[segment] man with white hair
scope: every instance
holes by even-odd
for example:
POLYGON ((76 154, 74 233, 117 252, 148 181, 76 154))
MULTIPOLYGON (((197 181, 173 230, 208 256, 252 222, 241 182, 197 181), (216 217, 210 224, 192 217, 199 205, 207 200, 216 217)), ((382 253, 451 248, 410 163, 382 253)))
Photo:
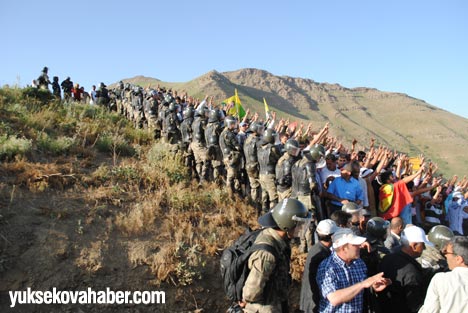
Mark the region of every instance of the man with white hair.
POLYGON ((456 236, 447 244, 442 253, 447 260, 449 268, 451 272, 436 274, 432 279, 428 288, 423 307, 419 311, 420 313, 431 312, 449 313, 450 312, 468 312, 468 289, 466 288, 468 285, 468 237, 456 236))
POLYGON ((362 312, 364 304, 364 289, 372 287, 377 292, 381 292, 392 282, 388 279, 383 277, 383 272, 379 273, 371 277, 367 278, 367 269, 365 264, 360 258, 360 249, 366 238, 355 235, 351 229, 347 229, 341 228, 332 237, 334 250, 331 255, 320 264, 317 275, 317 282, 318 286, 321 291, 320 300, 320 312, 362 312))
POLYGON ((383 292, 378 298, 383 313, 392 313, 394 312, 403 313, 417 312, 423 303, 427 284, 425 280, 421 266, 415 259, 421 256, 426 244, 431 245, 427 238, 423 229, 414 225, 410 225, 403 230, 401 237, 401 247, 394 252, 385 256, 380 265, 379 269, 385 273, 385 276, 392 280, 392 285, 383 292))

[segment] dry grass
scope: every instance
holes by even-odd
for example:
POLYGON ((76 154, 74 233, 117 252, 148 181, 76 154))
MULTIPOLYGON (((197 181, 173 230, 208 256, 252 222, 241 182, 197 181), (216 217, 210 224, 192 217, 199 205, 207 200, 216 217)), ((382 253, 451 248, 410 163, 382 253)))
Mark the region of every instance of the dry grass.
MULTIPOLYGON (((14 113, 9 115, 5 129, 21 126, 35 147, 42 147, 34 150, 34 157, 45 160, 54 160, 42 163, 30 160, 27 155, 15 162, 0 164, 0 173, 10 177, 16 177, 12 185, 23 186, 36 193, 72 188, 79 194, 84 206, 77 210, 62 204, 64 210, 58 211, 50 206, 43 206, 39 209, 40 215, 63 219, 73 216, 79 221, 74 227, 74 235, 88 234, 91 227, 98 222, 103 228, 96 238, 112 233, 126 242, 122 246, 130 267, 146 266, 153 275, 155 283, 169 282, 178 285, 189 285, 202 277, 208 260, 213 264, 212 260, 248 226, 256 227, 256 211, 243 201, 229 198, 224 189, 212 184, 200 186, 190 181, 181 156, 170 152, 170 146, 160 143, 154 143, 148 130, 133 130, 124 119, 114 114, 109 114, 100 109, 81 105, 62 107, 45 106, 37 109, 34 116, 22 107, 20 119, 13 120, 14 113), (55 155, 65 150, 69 155, 60 158, 55 155), (122 149, 133 149, 134 153, 124 153, 122 149), (98 148, 107 153, 97 152, 98 148)), ((102 239, 81 245, 75 264, 92 274, 105 267, 104 260, 108 247, 102 239)), ((13 106, 7 106, 7 110, 16 110, 13 106)))

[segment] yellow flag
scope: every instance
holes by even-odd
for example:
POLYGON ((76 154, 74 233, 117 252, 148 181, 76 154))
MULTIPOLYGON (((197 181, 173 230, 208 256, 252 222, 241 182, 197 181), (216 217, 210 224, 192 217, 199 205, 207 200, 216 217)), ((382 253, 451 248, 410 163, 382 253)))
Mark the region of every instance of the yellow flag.
POLYGON ((234 106, 227 112, 229 115, 237 116, 240 120, 241 119, 247 114, 242 106, 240 99, 237 92, 237 89, 235 89, 235 95, 229 98, 225 99, 222 103, 229 104, 229 103, 234 102, 234 106))
POLYGON ((264 102, 265 112, 266 116, 266 120, 267 120, 271 117, 270 112, 269 106, 268 105, 265 99, 266 98, 263 98, 264 102))

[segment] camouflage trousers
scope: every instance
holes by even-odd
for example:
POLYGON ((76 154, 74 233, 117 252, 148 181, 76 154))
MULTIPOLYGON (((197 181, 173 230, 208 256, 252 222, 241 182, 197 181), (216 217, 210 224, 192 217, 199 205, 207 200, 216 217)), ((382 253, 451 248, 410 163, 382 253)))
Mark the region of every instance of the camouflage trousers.
POLYGON ((293 188, 289 188, 281 192, 278 189, 278 201, 280 202, 284 199, 289 198, 291 197, 292 189, 293 188))
POLYGON ((208 175, 210 166, 210 162, 208 159, 208 151, 206 147, 202 144, 198 142, 192 142, 190 146, 193 152, 196 164, 195 167, 201 183, 201 181, 205 181, 208 179, 208 175))
MULTIPOLYGON (((314 218, 305 233, 301 234, 300 241, 300 245, 299 250, 304 253, 310 250, 314 244, 314 234, 316 226, 315 223, 315 218, 314 218)), ((316 208, 313 202, 312 203, 311 195, 298 195, 297 198, 308 210, 310 212, 315 216, 316 216, 316 208)))
POLYGON ((226 177, 226 185, 230 194, 239 193, 240 193, 240 180, 239 182, 240 174, 240 164, 232 164, 231 159, 227 158, 224 158, 224 162, 225 168, 227 172, 226 177))
POLYGON ((209 178, 210 181, 214 181, 218 183, 219 183, 224 180, 223 179, 224 174, 223 163, 223 158, 222 153, 219 147, 211 147, 207 149, 208 153, 208 158, 211 162, 211 167, 208 174, 209 178))
POLYGON ((276 178, 274 174, 259 174, 259 180, 261 187, 261 198, 262 210, 266 212, 267 211, 275 206, 278 202, 278 196, 275 182, 276 178), (269 202, 269 207, 268 205, 269 202))
POLYGON ((257 167, 253 167, 251 168, 247 167, 246 172, 247 172, 250 188, 250 194, 252 202, 259 204, 260 204, 260 191, 261 193, 260 187, 259 176, 259 172, 257 167))

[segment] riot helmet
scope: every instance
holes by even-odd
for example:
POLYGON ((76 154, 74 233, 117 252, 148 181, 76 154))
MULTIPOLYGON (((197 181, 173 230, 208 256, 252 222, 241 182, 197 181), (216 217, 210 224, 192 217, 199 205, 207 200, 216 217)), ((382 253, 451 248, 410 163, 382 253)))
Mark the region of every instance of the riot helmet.
POLYGON ((275 130, 269 128, 264 132, 263 137, 263 139, 262 140, 264 144, 273 144, 275 142, 275 138, 276 134, 275 130))
POLYGON ((220 119, 221 115, 219 110, 218 109, 214 109, 209 111, 208 122, 211 123, 218 122, 220 119))
POLYGON ((433 227, 432 227, 429 232, 427 236, 429 241, 434 244, 435 247, 439 250, 441 250, 454 236, 454 234, 452 230, 446 226, 442 225, 437 225, 433 227))
POLYGON ((348 203, 344 204, 343 203, 342 210, 350 214, 354 214, 359 213, 360 209, 356 203, 352 202, 346 202, 348 203))
POLYGON ((366 230, 367 228, 367 234, 373 238, 384 239, 388 231, 389 225, 390 227, 390 222, 380 217, 372 217, 367 223, 366 230))
POLYGON ((317 167, 322 167, 322 162, 325 166, 325 162, 324 158, 325 154, 325 150, 323 146, 321 145, 316 144, 309 149, 304 151, 305 155, 309 160, 317 163, 317 167))
POLYGON ((229 116, 226 116, 224 121, 227 128, 231 130, 237 128, 237 119, 233 116, 227 115, 229 116))
POLYGON ((288 139, 285 145, 285 150, 289 155, 293 157, 297 157, 299 155, 300 151, 299 142, 296 140, 292 139, 288 139))
POLYGON ((172 102, 170 103, 168 108, 169 112, 176 112, 177 108, 177 104, 174 102, 172 102))
POLYGON ((183 111, 183 117, 184 119, 191 118, 194 116, 195 109, 194 109, 192 105, 191 107, 190 105, 186 107, 183 111))
POLYGON ((259 218, 260 225, 267 227, 273 227, 278 228, 284 231, 289 231, 294 229, 294 234, 290 234, 295 237, 299 236, 308 229, 312 218, 311 214, 301 202, 295 199, 289 198, 285 198, 267 213, 259 218))

